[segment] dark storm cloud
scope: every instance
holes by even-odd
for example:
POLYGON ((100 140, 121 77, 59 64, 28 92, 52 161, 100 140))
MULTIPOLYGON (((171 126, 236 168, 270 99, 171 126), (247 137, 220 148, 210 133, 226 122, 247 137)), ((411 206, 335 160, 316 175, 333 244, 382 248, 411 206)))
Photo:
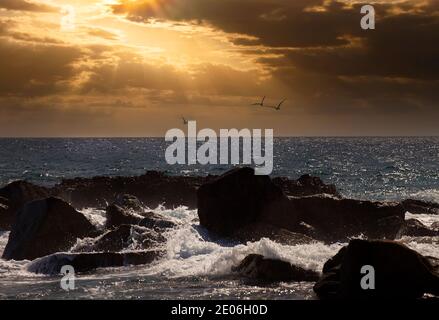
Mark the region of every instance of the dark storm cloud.
POLYGON ((414 112, 439 112, 436 103, 439 97, 439 1, 389 1, 375 2, 376 18, 376 30, 361 30, 360 25, 362 3, 350 3, 342 1, 328 1, 246 0, 242 1, 226 0, 185 0, 162 1, 155 7, 145 0, 113 6, 114 13, 125 14, 129 19, 146 22, 152 19, 163 19, 209 25, 231 34, 230 40, 241 46, 243 53, 258 56, 259 63, 270 68, 272 76, 286 86, 299 102, 311 112, 342 112, 354 114, 414 112), (277 54, 269 58, 268 53, 277 54), (259 51, 261 44, 264 49, 259 51))
POLYGON ((82 54, 80 49, 74 46, 31 44, 14 41, 6 38, 0 39, 0 71, 0 93, 6 95, 29 96, 36 96, 56 93, 62 90, 75 74, 75 70, 73 64, 81 58, 82 54))

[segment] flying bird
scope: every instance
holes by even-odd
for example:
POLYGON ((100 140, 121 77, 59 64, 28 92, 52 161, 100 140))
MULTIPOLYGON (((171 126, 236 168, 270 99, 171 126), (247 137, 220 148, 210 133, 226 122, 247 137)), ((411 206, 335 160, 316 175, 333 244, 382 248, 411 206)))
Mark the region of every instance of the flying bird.
POLYGON ((266 98, 266 96, 264 96, 261 101, 262 102, 254 103, 253 102, 252 106, 264 106, 264 102, 266 98))
POLYGON ((189 122, 185 117, 182 117, 183 123, 184 125, 188 125, 188 121, 189 122))
POLYGON ((271 106, 271 108, 273 108, 278 111, 281 110, 281 105, 287 100, 285 99, 283 100, 276 106, 271 106))

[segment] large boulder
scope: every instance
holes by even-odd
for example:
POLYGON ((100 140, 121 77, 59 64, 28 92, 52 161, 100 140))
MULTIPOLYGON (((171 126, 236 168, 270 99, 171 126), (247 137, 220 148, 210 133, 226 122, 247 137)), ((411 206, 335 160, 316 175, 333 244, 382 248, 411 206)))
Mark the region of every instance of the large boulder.
POLYGON ((3 255, 4 259, 24 260, 25 259, 32 260, 53 253, 67 250, 76 242, 77 238, 87 237, 96 235, 96 229, 83 215, 61 199, 51 197, 46 199, 29 202, 22 207, 18 212, 3 255))
POLYGON ((16 211, 26 203, 30 201, 46 198, 50 196, 50 190, 46 188, 24 181, 15 181, 0 189, 0 229, 10 230, 15 218, 16 211))
POLYGON ((241 261, 239 265, 232 267, 232 271, 246 278, 268 282, 291 281, 317 281, 319 278, 319 274, 313 271, 304 269, 284 261, 264 258, 264 256, 255 254, 250 254, 242 261, 241 261))
POLYGON ((439 296, 439 276, 436 272, 436 267, 427 258, 399 243, 390 241, 369 241, 356 239, 350 242, 348 246, 343 248, 331 259, 324 265, 322 278, 314 285, 314 290, 320 298, 353 299, 372 299, 385 298, 389 299, 402 298, 421 298, 426 292, 439 296), (361 269, 365 266, 373 266, 375 279, 374 289, 364 290, 361 286, 361 280, 367 274, 362 274, 361 269))
POLYGON ((156 249, 161 245, 166 242, 166 238, 161 234, 154 230, 134 225, 122 225, 112 230, 108 231, 99 237, 92 239, 87 239, 87 241, 83 241, 72 250, 75 252, 116 252, 124 250, 135 250, 156 249))
POLYGON ((220 236, 231 236, 234 232, 243 227, 264 220, 269 220, 275 215, 277 216, 288 217, 288 224, 296 224, 297 220, 293 212, 290 210, 289 201, 280 188, 274 184, 268 176, 256 176, 253 168, 237 168, 203 185, 199 188, 197 193, 198 201, 198 213, 200 220, 200 224, 208 230, 215 233, 220 236))
POLYGON ((363 235, 369 238, 380 239, 395 239, 404 222, 405 212, 402 206, 397 203, 377 202, 363 201, 351 199, 342 199, 327 195, 314 195, 316 196, 298 197, 290 197, 292 209, 300 220, 310 225, 316 229, 318 236, 321 240, 332 242, 333 241, 345 240, 352 236, 363 235))
POLYGON ((435 230, 434 228, 430 228, 424 225, 423 223, 416 219, 410 219, 406 220, 400 232, 401 236, 422 237, 430 237, 439 236, 439 230, 435 230))
POLYGON ((63 266, 68 265, 72 266, 76 272, 87 272, 99 268, 118 267, 134 265, 143 265, 151 263, 163 255, 163 251, 150 250, 152 251, 144 251, 121 253, 102 252, 96 253, 60 253, 54 254, 37 259, 30 263, 27 267, 28 271, 40 274, 47 274, 52 275, 59 274, 63 266))

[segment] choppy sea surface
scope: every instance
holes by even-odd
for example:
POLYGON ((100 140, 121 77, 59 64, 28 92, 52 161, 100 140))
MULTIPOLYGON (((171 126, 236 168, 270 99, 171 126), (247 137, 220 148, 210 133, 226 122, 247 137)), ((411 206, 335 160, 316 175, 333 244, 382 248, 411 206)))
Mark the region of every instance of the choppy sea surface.
MULTIPOLYGON (((228 243, 211 239, 208 233, 199 226, 196 211, 184 207, 172 208, 157 207, 149 209, 168 216, 180 223, 178 227, 165 234, 167 255, 149 266, 99 269, 93 272, 77 275, 75 291, 66 292, 60 288, 60 276, 41 276, 28 271, 30 261, 5 261, 0 258, 0 299, 238 299, 315 299, 311 283, 281 283, 268 286, 262 286, 236 278, 231 272, 231 266, 237 263, 250 253, 258 253, 273 258, 279 258, 310 269, 320 271, 325 261, 336 253, 345 243, 327 245, 320 243, 292 246, 284 246, 267 239, 245 244, 228 243)), ((364 199, 393 200, 412 198, 439 202, 439 137, 425 138, 280 138, 275 140, 274 151, 274 175, 295 178, 307 173, 321 177, 326 183, 334 183, 344 196, 364 199)), ((219 174, 228 170, 230 166, 169 166, 164 159, 165 150, 168 145, 163 139, 0 139, 0 186, 19 179, 25 179, 39 184, 52 185, 64 178, 102 176, 126 176, 139 175, 148 170, 166 171, 170 174, 196 175, 219 174)), ((401 240, 419 252, 427 255, 439 257, 439 238, 414 238, 406 237, 401 240)), ((83 210, 84 215, 99 228, 105 224, 105 213, 95 208, 83 210)), ((415 215, 428 226, 439 220, 439 215, 415 215)), ((0 231, 0 255, 7 243, 8 233, 0 231)))

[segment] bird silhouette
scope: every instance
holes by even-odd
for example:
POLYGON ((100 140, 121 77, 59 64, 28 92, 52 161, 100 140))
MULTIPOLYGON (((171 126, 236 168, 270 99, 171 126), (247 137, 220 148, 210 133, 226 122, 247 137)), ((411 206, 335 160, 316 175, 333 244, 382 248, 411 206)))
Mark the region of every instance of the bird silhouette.
POLYGON ((282 109, 281 108, 282 104, 287 100, 286 99, 282 100, 277 106, 270 106, 270 108, 273 108, 278 111, 282 109))
POLYGON ((188 121, 189 122, 185 117, 182 117, 183 123, 184 125, 188 125, 188 121))
POLYGON ((264 96, 261 101, 262 102, 254 103, 253 102, 252 106, 264 106, 264 102, 266 98, 266 96, 264 96))

